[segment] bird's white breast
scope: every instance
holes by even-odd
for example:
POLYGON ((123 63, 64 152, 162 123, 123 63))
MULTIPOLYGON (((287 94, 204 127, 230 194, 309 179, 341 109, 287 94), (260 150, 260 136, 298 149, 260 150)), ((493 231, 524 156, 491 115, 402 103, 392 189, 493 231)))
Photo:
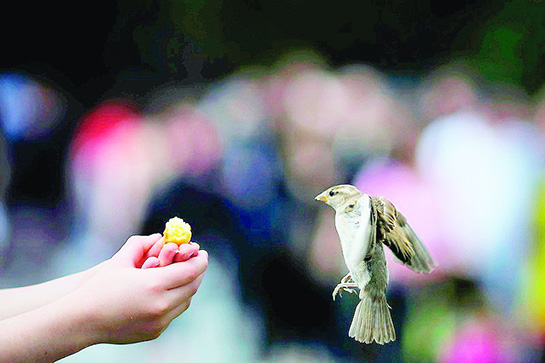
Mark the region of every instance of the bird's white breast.
POLYGON ((357 207, 351 212, 337 211, 335 218, 336 226, 341 242, 344 260, 349 270, 353 273, 361 269, 361 265, 369 250, 371 243, 371 208, 369 195, 365 194, 358 200, 357 207))

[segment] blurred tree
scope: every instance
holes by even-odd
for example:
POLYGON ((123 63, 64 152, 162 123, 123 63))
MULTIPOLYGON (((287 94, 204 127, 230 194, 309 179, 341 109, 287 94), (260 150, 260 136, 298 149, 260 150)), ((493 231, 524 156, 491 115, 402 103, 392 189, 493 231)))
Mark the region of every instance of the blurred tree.
POLYGON ((490 80, 511 83, 525 87, 528 92, 536 92, 542 85, 545 74, 545 24, 543 20, 545 16, 545 5, 543 1, 528 1, 520 0, 504 3, 503 8, 487 20, 483 22, 476 36, 480 40, 480 44, 476 44, 475 52, 471 58, 482 74, 490 80))
POLYGON ((543 79, 545 25, 542 21, 545 11, 542 1, 518 1, 507 2, 464 0, 453 2, 409 2, 397 0, 386 3, 375 1, 345 1, 341 3, 280 0, 272 1, 242 0, 148 0, 138 1, 118 0, 114 2, 100 1, 77 6, 68 1, 61 1, 31 4, 3 1, 0 13, 0 29, 5 35, 0 69, 45 64, 61 74, 56 75, 65 82, 61 85, 85 103, 93 102, 117 81, 129 81, 132 86, 140 84, 142 91, 165 81, 188 82, 216 79, 240 67, 259 63, 267 66, 292 48, 310 48, 322 53, 336 65, 354 62, 367 63, 388 72, 425 73, 433 66, 450 61, 454 57, 471 57, 488 78, 521 84, 531 92, 538 88, 543 79))

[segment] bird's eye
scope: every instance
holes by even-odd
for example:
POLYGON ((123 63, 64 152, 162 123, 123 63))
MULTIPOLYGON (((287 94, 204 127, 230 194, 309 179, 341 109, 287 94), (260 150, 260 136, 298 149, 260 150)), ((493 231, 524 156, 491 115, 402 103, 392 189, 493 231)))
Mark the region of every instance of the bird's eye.
POLYGON ((335 191, 330 191, 329 194, 330 197, 332 197, 338 193, 335 191))

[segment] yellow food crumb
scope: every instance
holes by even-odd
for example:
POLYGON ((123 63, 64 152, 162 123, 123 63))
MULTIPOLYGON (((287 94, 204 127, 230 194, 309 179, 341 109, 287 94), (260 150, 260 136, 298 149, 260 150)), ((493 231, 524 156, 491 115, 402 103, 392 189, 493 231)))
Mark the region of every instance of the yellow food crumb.
POLYGON ((180 218, 176 217, 170 219, 167 223, 163 234, 165 243, 174 243, 178 245, 185 244, 189 243, 192 235, 191 230, 191 226, 180 218))

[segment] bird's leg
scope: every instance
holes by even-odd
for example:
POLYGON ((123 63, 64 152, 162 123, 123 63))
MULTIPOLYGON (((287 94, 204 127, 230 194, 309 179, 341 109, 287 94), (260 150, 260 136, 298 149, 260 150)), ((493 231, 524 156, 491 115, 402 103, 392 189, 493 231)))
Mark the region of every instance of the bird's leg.
POLYGON ((335 288, 332 295, 333 297, 334 302, 337 294, 338 294, 342 297, 341 289, 342 290, 346 291, 350 293, 355 293, 357 292, 353 289, 358 287, 358 285, 354 282, 343 282, 341 281, 335 288))
POLYGON ((341 283, 344 283, 353 282, 352 277, 350 272, 349 272, 341 279, 341 283))

